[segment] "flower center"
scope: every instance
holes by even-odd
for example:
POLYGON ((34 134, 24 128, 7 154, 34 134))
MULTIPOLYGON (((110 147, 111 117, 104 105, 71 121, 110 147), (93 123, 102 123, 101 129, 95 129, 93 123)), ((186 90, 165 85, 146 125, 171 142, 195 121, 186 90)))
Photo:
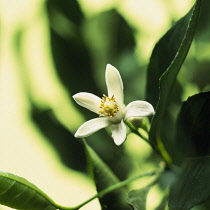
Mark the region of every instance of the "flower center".
POLYGON ((119 110, 118 105, 114 97, 114 94, 112 97, 108 97, 105 95, 103 95, 100 105, 100 111, 99 109, 100 116, 98 117, 108 116, 112 117, 116 115, 119 110))

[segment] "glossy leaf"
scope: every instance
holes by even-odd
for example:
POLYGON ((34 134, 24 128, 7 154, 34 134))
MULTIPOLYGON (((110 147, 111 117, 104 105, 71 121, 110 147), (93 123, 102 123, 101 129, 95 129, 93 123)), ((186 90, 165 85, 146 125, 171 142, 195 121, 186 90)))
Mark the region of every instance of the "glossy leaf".
POLYGON ((187 161, 185 166, 181 174, 180 174, 178 179, 173 186, 169 197, 169 209, 172 210, 188 210, 197 205, 200 204, 209 198, 210 194, 210 187, 209 183, 210 171, 210 158, 199 158, 195 159, 192 159, 187 161))
POLYGON ((191 97, 185 102, 184 102, 178 117, 176 125, 176 134, 174 142, 176 147, 179 148, 178 152, 180 153, 178 157, 178 162, 181 163, 184 158, 195 157, 201 157, 205 156, 210 155, 210 119, 210 92, 200 93, 195 95, 191 97))
MULTIPOLYGON (((163 134, 165 131, 165 126, 167 122, 167 118, 166 111, 168 107, 170 101, 171 93, 174 87, 175 81, 176 83, 176 78, 189 50, 194 35, 200 12, 202 4, 202 0, 198 0, 193 7, 186 16, 185 16, 170 30, 167 33, 161 40, 162 44, 164 42, 166 47, 169 43, 169 39, 172 43, 174 40, 176 48, 178 49, 176 53, 174 58, 171 58, 170 62, 163 68, 162 73, 162 77, 160 73, 155 79, 156 83, 160 76, 160 95, 154 89, 159 87, 153 87, 154 94, 151 89, 150 94, 150 98, 152 93, 153 94, 159 95, 159 99, 155 115, 152 121, 151 129, 149 135, 151 140, 158 146, 166 160, 169 162, 170 158, 165 151, 164 146, 170 154, 170 150, 173 150, 171 143, 168 139, 162 138, 163 134), (180 42, 175 41, 178 40, 181 39, 180 42)), ((163 59, 159 63, 165 63, 165 55, 170 52, 174 48, 169 48, 166 50, 160 50, 160 54, 159 52, 158 56, 163 59)), ((154 60, 152 65, 156 66, 158 68, 158 61, 154 60)), ((157 45, 156 50, 158 50, 160 45, 157 45)), ((155 75, 155 70, 153 67, 153 71, 155 75)), ((153 83, 147 83, 150 85, 153 83)), ((149 80, 154 81, 150 78, 149 80)))
MULTIPOLYGON (((118 178, 117 178, 109 168, 100 158, 94 151, 93 149, 84 142, 85 147, 87 155, 89 162, 89 168, 90 172, 92 175, 96 186, 97 192, 99 192, 110 186, 119 182, 118 178)), ((126 199, 126 189, 124 188, 120 188, 104 196, 99 198, 100 203, 102 207, 102 209, 131 210, 131 207, 127 204, 126 199)))
POLYGON ((146 210, 146 203, 147 197, 150 187, 150 186, 137 190, 133 190, 129 192, 128 197, 128 203, 132 206, 134 210, 146 210))
POLYGON ((180 65, 175 68, 179 69, 185 58, 191 43, 194 33, 196 23, 199 15, 199 11, 201 6, 199 2, 202 2, 198 0, 196 9, 195 6, 182 18, 161 38, 155 46, 152 53, 150 60, 147 71, 147 80, 146 97, 147 101, 151 103, 155 107, 157 106, 159 98, 160 93, 159 84, 159 80, 164 73, 172 68, 177 62, 180 65), (177 52, 182 53, 182 56, 177 52))
POLYGON ((12 208, 13 208, 21 210, 54 210, 58 209, 55 204, 47 195, 34 185, 25 179, 15 175, 1 171, 0 172, 0 204, 8 206, 12 208))

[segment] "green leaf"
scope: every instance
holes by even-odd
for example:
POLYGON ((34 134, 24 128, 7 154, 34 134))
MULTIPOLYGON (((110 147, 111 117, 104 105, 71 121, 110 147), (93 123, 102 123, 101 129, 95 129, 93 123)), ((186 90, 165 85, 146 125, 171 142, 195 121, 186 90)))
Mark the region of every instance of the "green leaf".
MULTIPOLYGON (((88 160, 89 160, 89 166, 90 172, 92 175, 94 179, 97 190, 97 192, 99 192, 119 182, 118 178, 117 178, 109 168, 100 158, 94 151, 91 147, 90 147, 84 142, 88 160)), ((126 199, 126 189, 124 188, 120 188, 109 193, 102 197, 99 197, 99 200, 102 207, 102 209, 129 210, 131 210, 131 207, 127 204, 126 199)))
POLYGON ((86 159, 84 149, 80 142, 76 140, 75 139, 74 135, 69 132, 56 118, 53 111, 50 109, 44 109, 38 106, 34 103, 32 101, 31 106, 31 116, 34 122, 39 130, 46 138, 45 138, 54 148, 60 158, 60 159, 66 166, 72 168, 70 169, 78 170, 84 172, 86 171, 86 159), (65 140, 68 139, 68 141, 65 140))
POLYGON ((182 18, 178 21, 176 23, 158 42, 155 46, 152 53, 148 67, 147 72, 147 87, 146 92, 147 98, 146 96, 147 101, 151 103, 155 108, 158 102, 160 90, 159 89, 159 80, 163 73, 169 69, 174 61, 176 60, 176 63, 179 59, 179 66, 176 68, 179 69, 184 60, 190 46, 194 33, 196 23, 199 15, 199 11, 201 6, 200 0, 196 2, 199 8, 195 8, 196 5, 182 18), (183 55, 177 54, 181 52, 183 55), (193 20, 190 19, 193 18, 193 20))
POLYGON ((54 0, 49 0, 51 1, 46 1, 47 8, 50 16, 50 18, 57 18, 58 15, 62 15, 63 17, 67 19, 73 23, 77 25, 80 25, 82 22, 84 18, 84 16, 81 9, 79 4, 78 1, 72 0, 74 1, 58 0, 60 1, 54 0))
POLYGON ((57 205, 43 192, 38 188, 36 186, 29 182, 25 179, 15 175, 1 171, 0 172, 0 204, 8 206, 12 208, 18 209, 21 210, 54 210, 58 209, 57 205))
POLYGON ((167 32, 165 36, 161 39, 161 43, 164 43, 165 47, 161 51, 160 47, 161 44, 157 45, 155 51, 157 52, 160 48, 160 53, 155 57, 159 56, 159 58, 153 60, 153 67, 150 74, 156 74, 154 68, 158 69, 160 64, 165 63, 165 57, 167 54, 171 54, 170 51, 174 52, 175 56, 168 60, 168 64, 163 68, 160 68, 163 70, 154 79, 150 75, 148 86, 150 86, 151 90, 148 90, 150 97, 156 93, 156 97, 159 95, 159 99, 155 115, 152 121, 151 129, 149 134, 150 138, 158 147, 161 151, 166 161, 171 162, 170 158, 166 152, 164 146, 168 150, 169 154, 171 149, 171 142, 167 139, 162 137, 164 132, 166 132, 165 126, 167 123, 167 117, 166 112, 169 105, 171 93, 174 87, 178 73, 186 57, 190 47, 195 32, 196 26, 199 18, 202 2, 202 0, 198 0, 193 7, 186 16, 179 20, 173 28, 167 32), (152 85, 152 80, 158 81, 160 76, 160 94, 154 91, 159 88, 152 85), (166 44, 170 46, 170 48, 166 49, 166 44), (174 47, 175 45, 178 50, 176 53, 176 51, 174 47), (169 43, 174 42, 174 45, 169 43), (159 61, 159 59, 163 59, 159 61), (181 40, 182 41, 176 41, 181 40))
POLYGON ((132 206, 134 210, 146 210, 146 201, 147 197, 150 187, 151 186, 147 186, 147 187, 137 190, 133 190, 129 192, 128 197, 128 203, 132 206))
POLYGON ((147 198, 150 188, 156 184, 159 183, 160 179, 164 172, 164 165, 160 165, 160 168, 157 170, 156 175, 153 179, 148 185, 143 188, 137 190, 133 190, 129 192, 127 202, 132 206, 134 210, 144 210, 148 209, 146 207, 147 198))
POLYGON ((178 179, 173 186, 169 197, 169 209, 172 210, 188 210, 197 205, 202 203, 208 199, 210 195, 210 186, 209 182, 210 172, 210 158, 200 158, 196 159, 188 160, 183 170, 178 179))
POLYGON ((198 157, 210 155, 210 119, 210 92, 204 92, 195 95, 191 97, 185 102, 184 102, 180 112, 176 124, 176 128, 175 145, 178 149, 179 155, 177 153, 176 157, 179 164, 182 162, 184 158, 189 157, 198 157))
POLYGON ((52 54, 58 77, 67 89, 69 93, 74 94, 80 92, 81 90, 89 88, 89 91, 98 95, 99 93, 92 71, 91 56, 88 48, 86 42, 85 38, 83 35, 82 29, 79 24, 84 21, 83 19, 83 15, 80 9, 77 1, 69 1, 63 0, 59 1, 55 0, 47 1, 47 12, 49 16, 50 32, 50 37, 52 54))

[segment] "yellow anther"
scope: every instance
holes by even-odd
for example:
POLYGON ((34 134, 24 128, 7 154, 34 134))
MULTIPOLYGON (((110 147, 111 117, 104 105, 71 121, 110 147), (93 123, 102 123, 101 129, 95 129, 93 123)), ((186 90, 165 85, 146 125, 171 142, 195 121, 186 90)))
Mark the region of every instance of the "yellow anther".
POLYGON ((114 95, 111 97, 107 97, 107 96, 103 94, 99 108, 100 108, 99 112, 100 116, 99 114, 100 117, 107 116, 108 116, 112 117, 116 115, 119 110, 118 105, 114 97, 114 95))

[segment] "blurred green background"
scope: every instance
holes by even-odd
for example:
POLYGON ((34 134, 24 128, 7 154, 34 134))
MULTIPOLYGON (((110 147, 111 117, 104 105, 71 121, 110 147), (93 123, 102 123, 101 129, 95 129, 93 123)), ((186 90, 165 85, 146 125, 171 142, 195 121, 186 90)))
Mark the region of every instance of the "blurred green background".
MULTIPOLYGON (((111 0, 47 0, 26 1, 22 0, 0 0, 0 141, 0 169, 24 177, 39 187, 58 203, 67 206, 75 206, 96 193, 94 185, 87 175, 86 168, 86 162, 82 147, 73 135, 76 130, 83 122, 96 116, 88 111, 76 105, 71 96, 76 93, 84 91, 93 93, 99 96, 107 93, 104 77, 106 64, 109 63, 115 66, 120 72, 124 83, 126 104, 133 100, 141 100, 145 99, 146 70, 153 47, 158 40, 171 26, 174 22, 185 15, 195 1, 169 0, 111 0)), ((87 138, 88 142, 100 156, 122 180, 138 173, 143 173, 155 165, 154 158, 149 147, 131 133, 124 145, 119 147, 114 144, 109 134, 109 130, 105 129, 87 138)), ((210 13, 205 12, 206 16, 201 16, 201 20, 193 43, 190 52, 179 76, 179 82, 183 88, 182 99, 186 99, 189 95, 209 89, 209 43, 210 31, 205 28, 210 20, 210 13)), ((157 189, 151 197, 152 202, 147 205, 157 205, 160 194, 157 189)), ((94 201, 81 209, 100 209, 98 202, 94 201)), ((142 185, 143 183, 134 183, 131 187, 135 188, 142 185)), ((204 9, 208 12, 209 5, 205 5, 204 9)), ((9 209, 3 205, 0 209, 9 209)), ((174 103, 172 108, 177 107, 174 103)))

